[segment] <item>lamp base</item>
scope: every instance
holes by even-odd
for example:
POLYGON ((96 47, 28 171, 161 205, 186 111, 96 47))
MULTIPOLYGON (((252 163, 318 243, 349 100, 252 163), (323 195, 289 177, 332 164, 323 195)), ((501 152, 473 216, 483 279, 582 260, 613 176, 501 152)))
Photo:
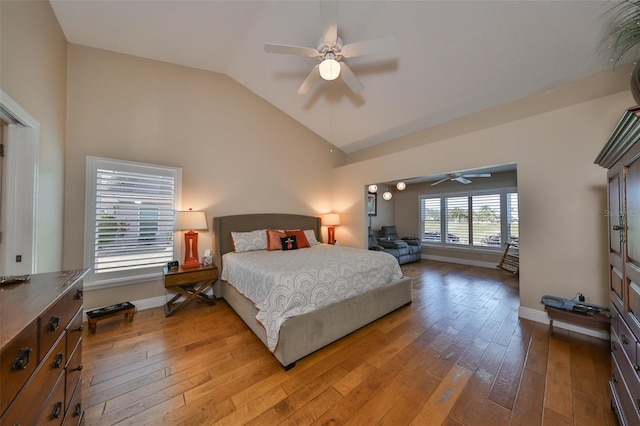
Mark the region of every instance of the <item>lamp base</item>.
POLYGON ((335 243, 335 227, 333 226, 329 226, 328 229, 328 244, 334 245, 335 243))
POLYGON ((189 231, 184 233, 185 241, 185 259, 182 265, 182 269, 196 268, 200 267, 197 255, 198 251, 197 246, 198 237, 198 233, 194 231, 189 231))

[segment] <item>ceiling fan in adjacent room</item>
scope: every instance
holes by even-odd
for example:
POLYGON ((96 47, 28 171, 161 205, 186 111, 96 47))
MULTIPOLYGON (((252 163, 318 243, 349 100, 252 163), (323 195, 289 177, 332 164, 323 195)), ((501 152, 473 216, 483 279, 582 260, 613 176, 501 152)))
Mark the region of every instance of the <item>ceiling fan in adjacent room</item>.
POLYGON ((444 178, 431 184, 431 186, 437 185, 446 181, 455 181, 459 182, 463 184, 470 184, 472 181, 466 178, 486 178, 491 177, 491 173, 471 173, 467 174, 463 173, 451 173, 446 175, 447 177, 444 178))
POLYGON ((391 50, 395 45, 395 37, 391 36, 383 38, 347 44, 338 36, 337 26, 338 6, 338 1, 324 1, 320 3, 321 9, 322 35, 316 48, 267 43, 264 47, 266 53, 289 54, 310 57, 316 57, 320 62, 310 72, 298 90, 297 94, 305 94, 319 78, 329 81, 336 80, 339 76, 351 90, 358 95, 365 87, 343 60, 345 58, 349 58, 391 50))

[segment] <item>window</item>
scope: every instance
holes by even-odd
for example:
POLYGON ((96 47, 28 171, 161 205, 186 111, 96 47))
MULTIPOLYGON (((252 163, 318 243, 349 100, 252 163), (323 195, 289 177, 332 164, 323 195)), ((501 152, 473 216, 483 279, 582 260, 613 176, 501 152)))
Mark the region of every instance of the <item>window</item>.
POLYGON ((422 241, 426 243, 450 245, 454 246, 501 249, 506 242, 517 243, 519 239, 518 228, 518 195, 515 191, 503 189, 489 192, 466 194, 450 194, 435 196, 421 196, 420 201, 420 215, 422 234, 422 241))
POLYGON ((87 157, 87 188, 85 220, 85 265, 92 268, 87 281, 89 287, 104 287, 146 280, 157 277, 162 266, 177 257, 173 234, 174 217, 181 181, 181 169, 177 168, 92 157, 87 157))

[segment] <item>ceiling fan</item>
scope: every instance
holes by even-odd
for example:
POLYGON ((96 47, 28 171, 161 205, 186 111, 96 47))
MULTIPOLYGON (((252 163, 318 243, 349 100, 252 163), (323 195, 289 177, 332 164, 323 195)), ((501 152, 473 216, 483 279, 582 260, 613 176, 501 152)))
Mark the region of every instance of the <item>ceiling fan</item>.
POLYGON ((297 91, 298 94, 305 94, 319 78, 329 81, 336 80, 339 76, 351 90, 358 95, 365 87, 343 60, 343 59, 390 50, 395 46, 395 37, 391 36, 383 38, 347 44, 345 45, 342 39, 338 37, 337 30, 338 1, 322 1, 320 5, 321 11, 322 35, 316 48, 267 43, 264 47, 266 53, 289 54, 310 57, 315 57, 321 62, 313 68, 297 91))
POLYGON ((459 173, 451 173, 446 175, 447 177, 440 180, 431 184, 432 187, 438 184, 442 183, 446 181, 455 181, 459 182, 463 184, 469 184, 472 182, 468 178, 486 178, 491 177, 491 173, 477 173, 475 174, 471 173, 467 174, 459 173))

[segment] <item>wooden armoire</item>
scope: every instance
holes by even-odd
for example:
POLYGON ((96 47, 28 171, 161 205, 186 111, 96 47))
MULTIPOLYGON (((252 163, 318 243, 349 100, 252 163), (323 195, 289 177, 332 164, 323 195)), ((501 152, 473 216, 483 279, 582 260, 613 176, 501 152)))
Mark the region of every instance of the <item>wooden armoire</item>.
POLYGON ((622 425, 640 425, 640 106, 626 110, 610 138, 594 162, 608 169, 608 207, 604 213, 608 221, 609 278, 611 298, 611 374, 609 385, 612 405, 622 425))

